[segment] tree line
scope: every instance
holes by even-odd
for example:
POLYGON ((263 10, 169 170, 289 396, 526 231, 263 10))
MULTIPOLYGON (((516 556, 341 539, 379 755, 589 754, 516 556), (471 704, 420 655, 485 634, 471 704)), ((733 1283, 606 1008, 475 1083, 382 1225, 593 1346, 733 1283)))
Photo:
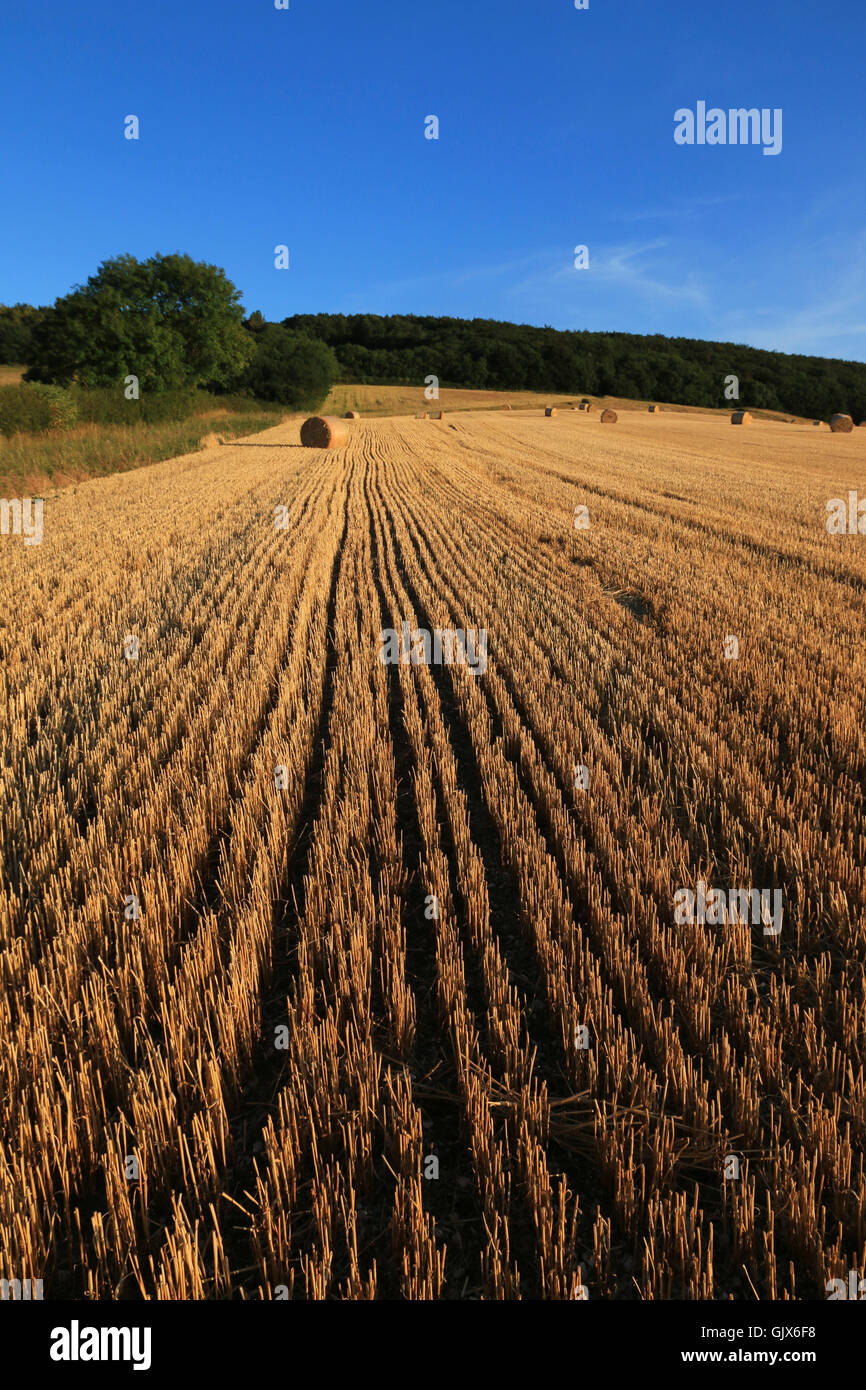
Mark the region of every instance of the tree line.
POLYGON ((221 268, 179 254, 155 255, 142 262, 127 254, 104 261, 90 278, 48 307, 0 306, 0 361, 27 364, 25 383, 75 388, 93 394, 105 389, 120 389, 130 402, 204 389, 216 393, 242 393, 299 410, 320 407, 338 374, 337 358, 325 342, 264 321, 260 313, 245 320, 240 293, 221 268))
POLYGON ((433 375, 443 387, 618 396, 708 407, 740 406, 824 418, 839 410, 866 419, 866 363, 768 351, 736 344, 618 332, 570 331, 494 320, 406 315, 303 314, 270 324, 258 310, 245 318, 240 293, 221 269, 182 255, 156 255, 143 262, 126 255, 103 262, 94 275, 50 306, 0 305, 0 363, 27 364, 27 381, 92 388, 116 387, 133 375, 143 392, 173 391, 199 386, 212 391, 242 392, 299 409, 320 405, 334 381, 422 386, 433 375))
POLYGON ((708 407, 723 407, 735 399, 729 377, 738 378, 739 403, 748 407, 823 418, 841 410, 866 419, 866 364, 765 350, 737 344, 619 332, 570 331, 483 319, 464 320, 444 317, 321 314, 292 316, 282 321, 287 329, 324 342, 335 352, 343 381, 394 384, 422 382, 433 373, 445 387, 606 395, 708 407))

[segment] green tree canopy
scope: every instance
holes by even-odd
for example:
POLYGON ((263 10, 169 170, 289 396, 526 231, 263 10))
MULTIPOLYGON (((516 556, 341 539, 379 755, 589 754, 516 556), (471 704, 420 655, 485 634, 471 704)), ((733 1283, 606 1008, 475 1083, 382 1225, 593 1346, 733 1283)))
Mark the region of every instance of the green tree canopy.
POLYGON ((7 364, 11 363, 28 365, 32 361, 34 332, 37 325, 50 310, 20 303, 12 306, 0 305, 0 363, 7 364))
POLYGON ((33 354, 27 379, 64 385, 74 380, 86 388, 121 385, 128 374, 137 376, 142 391, 160 391, 204 384, 230 385, 240 377, 254 353, 254 341, 244 329, 240 295, 222 269, 179 254, 156 255, 142 262, 127 254, 101 263, 96 274, 55 303, 34 330, 33 354))
POLYGON ((269 325, 257 335, 256 352, 246 376, 246 384, 253 394, 263 400, 272 400, 297 410, 314 410, 322 404, 337 376, 338 366, 336 356, 326 343, 299 333, 293 333, 278 325, 269 325))
POLYGON ((866 418, 866 364, 779 353, 736 344, 613 332, 570 331, 490 320, 403 315, 305 315, 286 318, 283 327, 325 341, 337 355, 339 381, 422 385, 428 373, 438 375, 441 386, 620 395, 728 409, 733 403, 725 393, 728 377, 735 374, 740 380, 739 406, 779 410, 827 419, 836 410, 847 411, 857 420, 866 418))

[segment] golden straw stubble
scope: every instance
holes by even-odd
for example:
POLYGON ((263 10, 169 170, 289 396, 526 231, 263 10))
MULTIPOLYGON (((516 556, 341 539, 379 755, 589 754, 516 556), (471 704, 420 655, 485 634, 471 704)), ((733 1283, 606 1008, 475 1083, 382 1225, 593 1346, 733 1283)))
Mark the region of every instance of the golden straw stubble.
POLYGON ((467 410, 453 431, 416 432, 412 419, 369 419, 341 453, 326 419, 310 454, 282 447, 298 440, 294 421, 253 442, 68 489, 54 501, 37 572, 24 552, 0 542, 0 576, 17 620, 3 631, 10 715, 0 726, 0 759, 21 794, 0 799, 0 1095, 0 1278, 46 1277, 46 1296, 94 1298, 241 1299, 502 1298, 666 1298, 821 1298, 827 1280, 866 1266, 863 1150, 838 1117, 866 1114, 866 1077, 858 1051, 866 929, 859 701, 863 680, 862 616, 849 595, 866 577, 866 555, 824 530, 823 503, 846 445, 762 420, 755 449, 725 432, 730 414, 669 413, 662 435, 636 404, 602 446, 588 426, 550 431, 535 407, 508 421, 467 410), (675 897, 705 877, 710 859, 736 892, 783 891, 784 931, 772 943, 757 918, 679 923, 675 897), (489 630, 489 661, 473 674, 462 660, 380 661, 384 631, 489 630), (574 530, 575 506, 592 497, 593 551, 574 530), (742 673, 722 665, 725 633, 744 635, 742 673), (67 708, 82 712, 72 747, 59 741, 67 708), (623 1231, 642 1253, 628 1271, 619 1264, 623 1231), (818 607, 833 613, 834 643, 809 618, 818 607), (684 629, 710 682, 681 659, 684 629), (44 637, 44 583, 52 591, 56 623, 44 637), (125 657, 125 633, 141 636, 141 661, 125 657), (460 1240, 445 1221, 459 1190, 460 1240), (95 621, 80 623, 83 575, 95 621), (148 563, 128 562, 143 537, 148 563))

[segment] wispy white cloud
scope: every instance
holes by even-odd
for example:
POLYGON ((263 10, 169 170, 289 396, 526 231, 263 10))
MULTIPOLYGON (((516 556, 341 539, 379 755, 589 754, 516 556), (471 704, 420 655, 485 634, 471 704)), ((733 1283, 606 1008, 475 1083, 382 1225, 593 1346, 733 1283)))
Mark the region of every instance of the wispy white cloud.
MULTIPOLYGON (((791 249, 779 248, 775 269, 780 278, 776 281, 787 302, 796 295, 799 302, 789 308, 788 303, 762 306, 758 300, 763 286, 755 286, 755 304, 726 316, 726 321, 741 330, 748 324, 748 341, 756 346, 811 355, 851 356, 859 361, 866 357, 866 234, 865 230, 845 243, 831 237, 816 239, 793 234, 786 244, 791 249), (805 282, 813 287, 807 293, 802 289, 805 282)), ((807 209, 803 216, 811 222, 814 210, 807 209)))
POLYGON ((704 309, 710 304, 703 278, 693 269, 680 276, 672 273, 675 254, 669 238, 657 238, 649 241, 632 242, 610 247, 589 248, 590 261, 588 270, 577 270, 558 256, 555 267, 549 264, 541 273, 529 276, 514 287, 513 294, 524 297, 555 291, 560 302, 564 301, 569 289, 573 290, 576 303, 583 303, 585 293, 603 287, 626 291, 645 300, 687 303, 704 309), (660 266, 658 254, 667 251, 660 266))
POLYGON ((376 282, 365 287, 364 298, 369 301, 371 295, 376 296, 435 290, 442 291, 459 286, 464 286, 476 282, 521 274, 545 260, 549 253, 541 251, 519 258, 489 264, 430 271, 420 275, 393 280, 376 282))
MULTIPOLYGON (((777 314, 757 331, 752 327, 747 340, 754 346, 785 352, 821 355, 822 350, 831 356, 846 356, 854 348, 853 357, 860 361, 866 354, 866 306, 862 303, 853 306, 847 297, 812 305, 787 315, 772 310, 752 311, 748 318, 753 325, 758 314, 765 318, 777 314), (847 350, 837 347, 830 350, 825 345, 855 339, 847 350)), ((735 317, 741 325, 745 316, 741 313, 735 317)))
POLYGON ((746 196, 740 192, 717 196, 704 196, 687 199, 675 199, 660 207, 640 208, 625 210, 612 215, 612 220, 630 222, 649 220, 663 220, 677 222, 693 217, 722 205, 741 200, 746 196))
MULTIPOLYGON (((866 359, 866 230, 843 240, 829 223, 820 196, 817 207, 807 206, 779 238, 766 236, 744 265, 739 246, 725 256, 717 238, 663 234, 610 243, 589 239, 589 270, 574 269, 572 247, 545 247, 524 256, 434 270, 365 287, 364 304, 400 297, 404 304, 441 304, 443 313, 457 300, 473 300, 473 284, 495 305, 493 316, 540 323, 581 324, 593 319, 629 331, 656 331, 751 344, 773 350, 866 359)), ((708 207, 740 197, 693 199, 691 205, 708 207)), ((646 209, 634 213, 634 221, 650 215, 646 209)))

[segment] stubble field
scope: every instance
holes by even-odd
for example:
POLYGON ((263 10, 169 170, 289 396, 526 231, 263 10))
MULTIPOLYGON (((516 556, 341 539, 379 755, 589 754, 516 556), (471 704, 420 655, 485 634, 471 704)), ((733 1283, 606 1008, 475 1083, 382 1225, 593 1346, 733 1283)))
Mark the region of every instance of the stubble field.
POLYGON ((0 1278, 43 1278, 46 1298, 824 1298, 825 1281, 866 1265, 864 965, 866 961, 865 539, 826 533, 827 501, 864 486, 865 430, 845 437, 807 426, 623 411, 613 427, 592 415, 515 413, 353 421, 345 450, 301 449, 296 421, 239 443, 79 486, 46 501, 42 545, 0 538, 0 670, 4 686, 0 906, 0 1278), (380 661, 381 632, 483 629, 487 666, 380 661), (764 920, 681 921, 677 896, 702 886, 783 901, 780 934, 764 920))

